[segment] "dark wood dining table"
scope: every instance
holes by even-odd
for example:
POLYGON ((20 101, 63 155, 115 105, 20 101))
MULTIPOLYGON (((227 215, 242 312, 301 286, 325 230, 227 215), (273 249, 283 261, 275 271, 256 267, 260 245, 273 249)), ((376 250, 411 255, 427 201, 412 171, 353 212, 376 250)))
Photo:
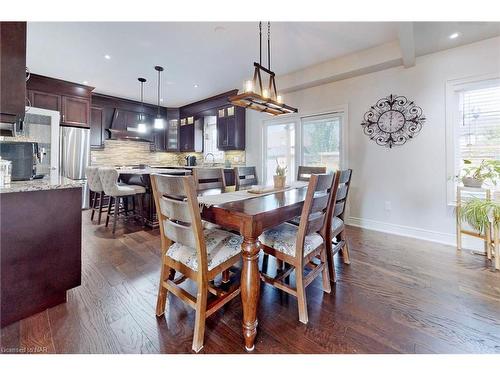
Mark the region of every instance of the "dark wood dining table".
MULTIPOLYGON (((258 263, 261 245, 258 239, 262 232, 287 221, 301 214, 302 209, 306 195, 307 187, 302 187, 294 189, 208 207, 204 207, 202 214, 203 219, 229 229, 238 231, 243 237, 242 250, 241 295, 243 311, 243 319, 242 324, 246 351, 253 351, 258 323, 257 315, 260 291, 260 277, 258 263)), ((203 192, 199 195, 219 194, 225 191, 221 189, 211 189, 203 192)))

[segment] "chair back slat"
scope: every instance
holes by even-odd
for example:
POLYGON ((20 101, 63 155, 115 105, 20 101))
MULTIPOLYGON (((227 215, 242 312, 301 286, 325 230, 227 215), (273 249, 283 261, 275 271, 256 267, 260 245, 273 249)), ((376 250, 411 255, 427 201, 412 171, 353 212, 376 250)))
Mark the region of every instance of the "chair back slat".
POLYGON ((236 190, 238 190, 249 187, 253 185, 258 185, 258 180, 256 171, 256 167, 234 167, 234 171, 235 181, 236 190))
POLYGON ((224 172, 222 168, 193 168, 193 176, 196 183, 196 190, 199 191, 216 188, 225 188, 225 183, 224 172))
POLYGON ((319 233, 325 238, 326 229, 330 222, 329 217, 334 181, 336 174, 312 174, 309 183, 299 225, 297 242, 296 255, 303 259, 305 236, 316 232, 319 233))
POLYGON ((340 174, 339 181, 339 185, 337 190, 336 201, 335 206, 333 212, 333 217, 338 217, 343 219, 344 214, 351 180, 352 176, 352 169, 347 169, 339 172, 340 174))
POLYGON ((160 223, 160 229, 162 240, 162 249, 165 253, 170 243, 175 242, 196 249, 199 268, 200 273, 198 277, 206 278, 208 271, 208 265, 205 240, 201 223, 201 218, 193 176, 171 176, 156 174, 151 174, 151 182, 157 213, 160 223))
POLYGON ((326 173, 326 167, 306 166, 299 166, 298 168, 297 181, 309 181, 311 177, 312 174, 322 174, 326 173))
POLYGON ((178 200, 174 199, 164 196, 160 197, 160 209, 162 214, 170 220, 175 221, 179 221, 183 223, 191 223, 192 219, 189 209, 188 204, 186 200, 178 200))
POLYGON ((166 238, 167 236, 172 242, 177 242, 192 248, 196 248, 196 242, 194 234, 191 225, 185 225, 177 223, 167 219, 163 221, 163 227, 166 238))

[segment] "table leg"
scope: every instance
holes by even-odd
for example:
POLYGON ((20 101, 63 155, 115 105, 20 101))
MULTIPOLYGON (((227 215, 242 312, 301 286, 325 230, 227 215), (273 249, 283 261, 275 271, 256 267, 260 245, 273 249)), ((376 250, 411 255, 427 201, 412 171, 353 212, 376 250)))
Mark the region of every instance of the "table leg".
POLYGON ((254 342, 257 332, 257 324, 258 326, 257 313, 260 290, 260 278, 258 266, 258 261, 260 249, 260 242, 255 239, 245 237, 242 246, 242 252, 243 264, 241 276, 241 293, 243 312, 243 332, 245 343, 245 347, 247 351, 254 351, 254 342))

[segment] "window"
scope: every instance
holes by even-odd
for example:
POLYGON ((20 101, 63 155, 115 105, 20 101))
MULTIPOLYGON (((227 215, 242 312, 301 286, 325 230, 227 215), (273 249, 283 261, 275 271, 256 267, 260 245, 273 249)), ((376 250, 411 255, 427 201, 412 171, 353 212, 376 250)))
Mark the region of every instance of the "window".
POLYGON ((287 182, 289 183, 295 180, 297 171, 299 165, 316 166, 326 166, 328 173, 345 167, 344 159, 345 151, 343 146, 346 142, 343 131, 344 112, 333 112, 328 114, 300 117, 290 117, 286 120, 272 120, 264 122, 264 140, 263 144, 264 176, 263 184, 272 185, 277 159, 281 165, 288 165, 287 182))
POLYGON ((342 117, 336 113, 331 115, 306 117, 302 119, 301 124, 302 131, 301 164, 309 166, 326 166, 328 171, 332 171, 340 169, 340 153, 341 123, 342 117))
POLYGON ((277 161, 281 166, 287 165, 287 182, 292 182, 295 169, 295 153, 296 145, 295 132, 296 126, 295 122, 289 122, 287 123, 272 123, 265 126, 265 146, 264 159, 265 177, 265 185, 272 185, 277 161))
POLYGON ((224 151, 217 150, 217 133, 216 116, 204 116, 204 146, 203 150, 204 154, 204 161, 210 163, 214 162, 220 163, 224 163, 224 151))
POLYGON ((447 103, 449 107, 447 113, 447 146, 448 150, 447 161, 448 176, 449 180, 448 187, 448 202, 452 205, 455 199, 457 181, 453 177, 459 175, 464 164, 463 159, 470 160, 473 165, 478 165, 482 160, 495 159, 500 160, 500 78, 452 82, 447 84, 447 103))

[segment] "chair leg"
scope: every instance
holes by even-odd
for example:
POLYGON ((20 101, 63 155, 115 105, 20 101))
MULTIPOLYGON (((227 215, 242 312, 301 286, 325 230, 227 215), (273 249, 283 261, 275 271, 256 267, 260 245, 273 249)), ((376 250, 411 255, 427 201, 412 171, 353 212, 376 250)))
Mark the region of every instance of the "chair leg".
POLYGON ((101 219, 103 210, 104 198, 104 192, 100 192, 99 195, 99 204, 98 221, 98 225, 102 224, 101 223, 101 219))
POLYGON ((168 293, 168 289, 163 286, 163 282, 167 281, 171 273, 169 267, 165 264, 162 258, 162 265, 160 279, 158 295, 157 299, 156 312, 156 316, 160 317, 165 313, 166 303, 168 293))
POLYGON ((198 285, 198 289, 196 306, 196 310, 195 325, 193 338, 192 351, 199 352, 203 348, 204 336, 206 315, 207 295, 207 288, 200 285, 198 285))
POLYGON ((331 293, 331 287, 328 269, 328 265, 326 253, 326 248, 324 248, 321 252, 320 257, 323 268, 322 272, 322 276, 323 290, 328 293, 331 293))
POLYGON ((141 222, 143 227, 146 223, 144 215, 143 206, 143 200, 144 196, 143 194, 139 194, 137 197, 138 201, 140 222, 141 222))
POLYGON ((339 239, 344 242, 344 244, 341 250, 343 258, 345 264, 350 264, 350 257, 348 245, 347 237, 344 229, 339 235, 339 239))
POLYGON ((494 233, 494 237, 495 255, 495 269, 500 270, 500 229, 497 225, 493 227, 494 233))
POLYGON ((461 223, 457 213, 456 229, 457 245, 457 250, 461 250, 462 248, 461 228, 461 223))
POLYGON ((485 251, 488 260, 491 260, 492 256, 491 247, 491 234, 490 227, 488 226, 486 226, 485 231, 485 236, 484 243, 485 251))
POLYGON ((308 318, 307 305, 305 289, 304 282, 303 267, 297 267, 295 271, 296 273, 296 281, 297 295, 299 315, 299 321, 305 324, 309 323, 308 322, 308 318))
POLYGON ((222 283, 228 284, 226 283, 230 282, 230 271, 229 269, 222 271, 222 283))
MULTIPOLYGON (((327 263, 328 268, 328 272, 330 277, 331 282, 334 283, 336 282, 336 275, 335 268, 334 259, 332 251, 326 251, 327 263)), ((332 246, 336 246, 333 243, 333 239, 332 242, 332 246)))
POLYGON ((94 219, 94 216, 96 207, 97 199, 97 193, 91 191, 90 194, 91 194, 90 201, 90 206, 92 210, 91 217, 91 221, 95 220, 94 219))
POLYGON ((111 215, 111 211, 113 202, 113 197, 111 196, 109 196, 107 212, 105 224, 105 227, 108 227, 110 215, 111 215))
POLYGON ((120 205, 120 197, 116 197, 114 201, 114 207, 113 220, 113 224, 112 233, 115 234, 117 220, 118 218, 118 213, 120 205))

